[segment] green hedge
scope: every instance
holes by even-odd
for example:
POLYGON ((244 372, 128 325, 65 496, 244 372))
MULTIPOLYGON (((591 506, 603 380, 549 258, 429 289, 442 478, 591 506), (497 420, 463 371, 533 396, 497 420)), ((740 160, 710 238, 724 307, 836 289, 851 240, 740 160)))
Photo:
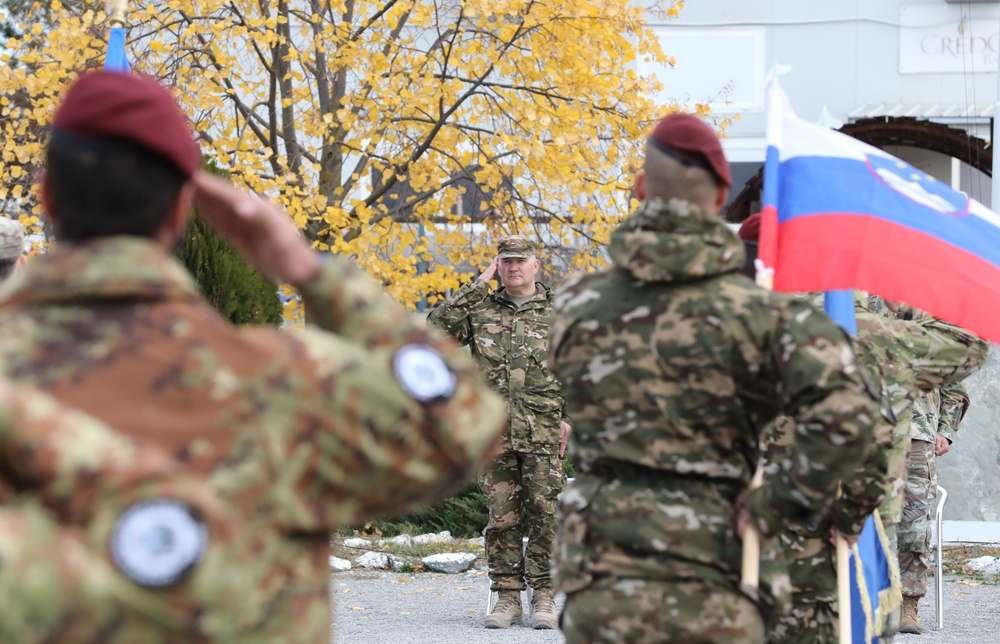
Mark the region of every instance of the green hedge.
MULTIPOLYGON (((481 536, 488 521, 488 511, 485 497, 476 482, 469 484, 458 493, 433 506, 406 515, 370 522, 357 529, 367 532, 372 532, 386 536, 393 536, 404 533, 413 535, 440 532, 448 529, 455 538, 469 538, 481 536)), ((567 477, 572 477, 576 474, 571 461, 567 458, 564 469, 567 477)))

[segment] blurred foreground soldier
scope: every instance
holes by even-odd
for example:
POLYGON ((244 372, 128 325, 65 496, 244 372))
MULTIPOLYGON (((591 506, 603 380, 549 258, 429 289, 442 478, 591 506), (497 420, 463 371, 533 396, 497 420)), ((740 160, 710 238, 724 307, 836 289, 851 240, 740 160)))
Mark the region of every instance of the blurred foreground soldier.
MULTIPOLYGON (((567 413, 575 427, 571 439, 579 474, 563 496, 555 557, 558 587, 568 594, 561 625, 568 642, 677 641, 759 643, 765 639, 760 605, 740 590, 741 531, 751 521, 766 539, 775 535, 786 521, 809 522, 833 502, 837 486, 872 449, 872 429, 878 411, 873 391, 866 386, 845 334, 826 316, 806 303, 760 289, 738 273, 744 265, 743 245, 718 214, 732 180, 720 144, 711 129, 690 115, 671 115, 661 121, 648 141, 643 171, 636 179, 636 193, 644 203, 611 234, 611 270, 575 278, 556 296, 550 365, 565 387, 567 413), (758 489, 745 492, 758 463, 760 431, 782 412, 793 420, 796 440, 781 468, 758 489)), ((838 525, 849 537, 856 524, 838 525)))
POLYGON ((498 591, 498 602, 485 621, 486 628, 506 628, 522 619, 520 594, 527 582, 532 589, 532 626, 537 629, 553 629, 557 625, 550 569, 550 562, 555 530, 557 497, 564 485, 563 450, 569 427, 563 420, 563 398, 560 386, 546 365, 551 313, 551 291, 536 279, 540 266, 534 242, 521 236, 512 236, 499 243, 497 258, 476 281, 462 286, 456 294, 429 314, 430 323, 445 330, 463 345, 468 345, 491 386, 506 399, 509 418, 503 441, 503 452, 484 472, 479 481, 488 501, 489 523, 484 533, 492 590, 498 591), (498 271, 504 287, 491 293, 490 281, 498 271), (522 545, 525 535, 528 539, 526 553, 522 545))
MULTIPOLYGON (((888 455, 888 474, 885 497, 878 509, 892 556, 898 557, 898 530, 903 517, 904 494, 907 481, 907 454, 909 449, 914 400, 918 394, 959 382, 981 367, 988 351, 988 345, 972 333, 928 316, 913 321, 890 319, 874 313, 867 297, 856 296, 855 303, 858 330, 857 343, 865 347, 866 354, 881 365, 887 387, 887 393, 896 422, 888 455)), ((875 625, 881 642, 891 643, 900 626, 901 610, 897 602, 889 602, 880 607, 881 625, 875 625)), ((900 304, 886 301, 891 311, 895 311, 900 304)))
POLYGON ((0 216, 0 285, 4 282, 25 264, 27 258, 24 252, 23 228, 21 222, 0 216))
POLYGON ((348 260, 334 256, 324 263, 281 209, 199 172, 200 154, 188 125, 169 93, 153 80, 113 73, 92 73, 74 83, 54 117, 41 194, 59 243, 18 275, 0 302, 0 368, 14 381, 33 384, 122 432, 158 445, 197 474, 206 476, 221 498, 237 510, 241 530, 280 531, 281 537, 268 555, 274 567, 264 584, 246 590, 245 598, 265 602, 269 609, 254 634, 258 641, 327 642, 331 620, 327 590, 329 533, 337 527, 435 500, 460 486, 479 466, 494 443, 502 422, 502 403, 483 384, 471 359, 448 339, 403 309, 348 260), (230 326, 199 294, 192 278, 169 253, 184 231, 192 198, 207 221, 268 277, 297 286, 316 325, 296 334, 265 328, 230 326))
POLYGON ((268 570, 264 564, 272 535, 240 531, 240 522, 202 480, 195 480, 158 448, 139 445, 82 413, 68 411, 45 394, 0 382, 0 597, 0 642, 59 642, 121 644, 128 642, 246 642, 242 627, 269 608, 255 596, 268 570))

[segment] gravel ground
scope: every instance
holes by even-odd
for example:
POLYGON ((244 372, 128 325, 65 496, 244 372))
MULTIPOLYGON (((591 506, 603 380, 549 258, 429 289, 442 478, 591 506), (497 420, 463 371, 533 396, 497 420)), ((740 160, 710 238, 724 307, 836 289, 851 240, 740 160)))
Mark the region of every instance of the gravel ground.
MULTIPOLYGON (((564 641, 559 631, 536 631, 525 625, 504 630, 487 630, 481 627, 486 609, 488 580, 484 571, 476 570, 457 575, 427 573, 413 574, 353 570, 333 574, 332 579, 332 597, 335 608, 334 632, 331 641, 338 644, 407 644, 411 643, 454 644, 501 642, 507 644, 540 644, 564 641)), ((921 636, 897 635, 895 644, 993 644, 1000 641, 1000 586, 952 578, 945 582, 945 629, 936 631, 935 608, 933 594, 921 601, 920 610, 926 633, 921 636)))

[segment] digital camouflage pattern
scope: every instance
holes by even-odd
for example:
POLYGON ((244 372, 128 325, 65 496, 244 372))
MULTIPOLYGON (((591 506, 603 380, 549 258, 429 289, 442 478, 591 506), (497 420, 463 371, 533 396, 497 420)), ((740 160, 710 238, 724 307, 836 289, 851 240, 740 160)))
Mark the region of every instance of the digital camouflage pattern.
POLYGON ((202 480, 190 476, 160 449, 138 445, 85 414, 66 410, 46 394, 0 382, 0 559, 0 588, 4 601, 0 614, 0 642, 101 642, 110 644, 176 642, 243 642, 248 628, 267 610, 247 590, 261 585, 268 570, 262 563, 272 535, 243 531, 238 520, 202 480), (111 560, 110 530, 123 511, 139 501, 167 498, 183 502, 201 518, 210 535, 200 561, 178 582, 164 589, 152 590, 132 582, 111 560))
POLYGON ((908 477, 905 490, 902 518, 898 528, 900 573, 903 595, 921 597, 926 594, 926 583, 932 555, 931 542, 931 523, 936 495, 937 475, 936 436, 940 435, 952 440, 969 404, 968 394, 960 383, 954 383, 942 389, 936 389, 918 396, 914 402, 911 443, 908 459, 908 477))
POLYGON ((331 619, 327 592, 329 535, 335 528, 432 501, 455 489, 480 467, 502 424, 502 402, 484 386, 469 355, 399 306, 348 260, 332 257, 318 277, 298 286, 315 325, 295 334, 261 327, 231 327, 204 301, 184 267, 151 242, 121 236, 77 245, 59 244, 16 276, 0 306, 0 369, 13 381, 34 384, 63 402, 86 411, 125 434, 157 444, 193 472, 208 477, 213 489, 238 513, 240 530, 281 534, 266 555, 271 568, 264 584, 248 585, 239 598, 249 606, 267 605, 263 623, 253 625, 256 641, 305 642, 328 641, 331 619), (404 389, 400 379, 434 363, 433 355, 439 355, 455 379, 451 397, 422 403, 404 389), (393 366, 406 348, 424 357, 403 372, 393 366))
POLYGON ((759 644, 764 641, 764 628, 756 605, 744 595, 719 589, 701 582, 660 582, 642 579, 608 579, 568 596, 561 627, 568 643, 615 644, 626 642, 716 642, 728 644, 759 644))
POLYGON ((506 400, 509 418, 504 443, 509 450, 539 454, 558 455, 561 436, 559 426, 563 409, 563 394, 559 383, 547 365, 547 357, 552 309, 552 293, 544 284, 536 282, 536 295, 519 307, 511 300, 503 288, 491 292, 489 282, 476 280, 461 286, 454 296, 431 311, 428 318, 430 324, 443 330, 464 346, 469 346, 472 354, 490 386, 506 400))
POLYGON ((913 402, 918 391, 927 391, 961 381, 982 366, 988 351, 988 345, 976 336, 962 329, 927 316, 914 320, 892 319, 871 313, 870 302, 861 296, 855 299, 858 322, 857 343, 866 345, 872 356, 882 366, 896 424, 888 457, 888 477, 886 495, 879 510, 884 525, 898 524, 902 517, 903 495, 907 477, 907 454, 909 449, 913 402))
MULTIPOLYGON (((600 606, 572 598, 610 580, 659 581, 676 588, 688 581, 710 586, 736 601, 742 548, 734 529, 735 502, 746 490, 760 457, 759 443, 763 428, 781 412, 793 419, 795 443, 761 487, 745 495, 746 509, 764 536, 774 536, 787 521, 809 524, 831 506, 839 479, 847 478, 874 448, 873 429, 878 415, 877 392, 856 362, 847 337, 828 317, 805 302, 762 290, 738 273, 744 262, 743 245, 722 219, 681 201, 648 200, 613 232, 610 247, 613 269, 574 278, 558 293, 550 359, 555 375, 564 383, 578 477, 563 494, 555 560, 558 586, 570 595, 566 615, 576 621, 600 606)), ((680 626, 701 624, 698 613, 679 613, 673 620, 680 626)), ((619 610, 641 611, 634 603, 619 610)))
POLYGON ((556 523, 557 498, 565 484, 561 457, 508 451, 487 467, 480 478, 480 485, 487 497, 490 510, 489 524, 484 533, 487 558, 489 564, 492 590, 524 590, 526 580, 531 588, 551 588, 551 560, 556 523), (528 537, 527 547, 523 547, 523 535, 528 537))
MULTIPOLYGON (((561 386, 547 366, 552 294, 545 285, 536 282, 536 294, 518 307, 503 288, 491 292, 489 282, 477 280, 461 287, 454 296, 433 310, 428 317, 429 323, 443 330, 464 346, 468 345, 486 380, 506 400, 508 417, 503 440, 504 454, 484 472, 480 482, 488 502, 489 522, 484 532, 491 583, 494 590, 524 588, 523 574, 534 589, 551 586, 550 561, 551 546, 554 537, 556 500, 564 482, 563 467, 559 452, 561 436, 559 424, 563 417, 563 398, 561 386), (529 536, 528 551, 522 559, 522 538, 529 536)), ((517 236, 500 242, 500 252, 515 257, 530 245, 517 236)))

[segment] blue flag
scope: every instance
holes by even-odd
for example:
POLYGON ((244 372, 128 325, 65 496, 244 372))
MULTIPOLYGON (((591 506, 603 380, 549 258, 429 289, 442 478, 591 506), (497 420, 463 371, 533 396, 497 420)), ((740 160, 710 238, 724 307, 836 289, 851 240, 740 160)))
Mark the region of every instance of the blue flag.
POLYGON ((126 44, 125 31, 123 27, 113 27, 110 32, 104 67, 105 71, 109 71, 118 72, 126 74, 130 74, 130 67, 126 51, 126 44))

